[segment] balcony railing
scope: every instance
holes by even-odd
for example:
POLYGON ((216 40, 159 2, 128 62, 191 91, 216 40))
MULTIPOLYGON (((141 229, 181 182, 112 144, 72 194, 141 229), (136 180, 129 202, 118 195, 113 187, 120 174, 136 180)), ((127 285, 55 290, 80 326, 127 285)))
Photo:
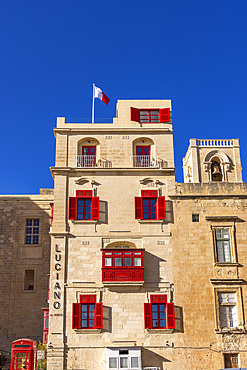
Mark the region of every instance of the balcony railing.
POLYGON ((135 155, 131 156, 131 163, 132 167, 159 167, 158 157, 157 156, 141 155, 135 155))
POLYGON ((75 162, 76 162, 75 165, 77 167, 101 167, 100 163, 100 158, 94 155, 78 155, 77 157, 76 155, 75 162))
POLYGON ((231 139, 199 139, 201 140, 197 140, 197 145, 200 147, 232 147, 233 145, 233 140, 231 139))
MULTIPOLYGON (((112 162, 103 158, 99 156, 91 155, 78 155, 76 156, 75 157, 75 167, 78 168, 112 168, 112 162)), ((136 168, 165 168, 167 167, 167 163, 166 161, 161 159, 156 156, 152 156, 134 155, 130 157, 131 161, 130 166, 136 168)))
POLYGON ((112 166, 112 162, 102 158, 98 156, 92 155, 78 155, 76 156, 75 157, 75 167, 84 168, 90 168, 88 167, 95 168, 111 168, 112 166))

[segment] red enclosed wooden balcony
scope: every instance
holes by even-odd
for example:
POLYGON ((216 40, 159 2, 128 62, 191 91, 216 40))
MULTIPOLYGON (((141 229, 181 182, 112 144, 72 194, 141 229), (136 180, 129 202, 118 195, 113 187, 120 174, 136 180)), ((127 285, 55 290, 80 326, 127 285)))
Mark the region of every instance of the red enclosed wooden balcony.
POLYGON ((144 249, 102 249, 102 281, 104 285, 144 285, 144 278, 143 255, 144 249))

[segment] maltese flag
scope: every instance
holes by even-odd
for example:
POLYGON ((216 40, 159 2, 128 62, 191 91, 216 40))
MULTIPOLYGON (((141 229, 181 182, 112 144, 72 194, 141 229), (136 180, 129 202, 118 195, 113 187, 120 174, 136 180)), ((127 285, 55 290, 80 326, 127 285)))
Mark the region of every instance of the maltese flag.
POLYGON ((93 95, 94 98, 98 98, 102 101, 103 101, 107 106, 110 100, 102 91, 98 86, 97 88, 94 84, 94 95, 93 93, 94 97, 93 95))

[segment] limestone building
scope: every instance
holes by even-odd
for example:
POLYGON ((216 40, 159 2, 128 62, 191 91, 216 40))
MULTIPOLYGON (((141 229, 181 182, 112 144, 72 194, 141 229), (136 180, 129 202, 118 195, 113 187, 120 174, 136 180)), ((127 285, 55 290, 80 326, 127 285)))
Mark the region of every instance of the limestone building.
POLYGON ((50 319, 48 342, 48 369, 134 369, 218 369, 244 366, 246 359, 245 309, 246 305, 245 270, 246 205, 247 187, 242 181, 238 140, 192 140, 184 160, 185 184, 175 183, 171 100, 127 100, 117 102, 117 115, 112 124, 86 124, 66 123, 63 117, 58 118, 56 132, 56 165, 51 169, 54 179, 54 218, 51 234, 51 274, 50 319))
POLYGON ((42 341, 43 319, 42 307, 48 307, 47 298, 48 279, 50 255, 50 238, 49 234, 50 228, 51 205, 53 202, 53 189, 41 189, 39 195, 0 195, 0 223, 1 227, 0 240, 0 274, 1 278, 0 291, 0 352, 5 355, 10 352, 11 344, 14 340, 25 337, 34 338, 39 341, 42 341))
MULTIPOLYGON (((217 369, 247 367, 246 309, 247 305, 245 277, 247 255, 245 249, 247 230, 246 223, 247 185, 242 182, 239 140, 207 140, 191 139, 188 150, 183 161, 184 183, 175 183, 171 100, 118 100, 116 117, 110 124, 92 124, 66 123, 64 117, 58 117, 55 130, 56 146, 55 166, 51 168, 55 191, 42 191, 39 196, 1 196, 0 203, 2 210, 2 258, 7 260, 1 271, 6 278, 1 289, 5 296, 0 338, 2 346, 9 347, 12 340, 27 336, 40 340, 42 336, 42 308, 46 308, 47 288, 47 275, 50 271, 48 358, 48 370, 64 370, 125 369, 129 370, 202 369, 217 369), (20 307, 14 306, 14 291, 18 296, 20 307)), ((48 329, 44 327, 44 339, 48 329)))

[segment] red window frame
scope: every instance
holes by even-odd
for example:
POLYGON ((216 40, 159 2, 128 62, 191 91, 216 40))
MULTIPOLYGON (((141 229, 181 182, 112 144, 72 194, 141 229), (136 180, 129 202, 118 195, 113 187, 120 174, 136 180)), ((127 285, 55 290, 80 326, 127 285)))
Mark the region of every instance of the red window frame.
POLYGON ((113 269, 111 268, 122 269, 138 269, 138 268, 142 269, 143 267, 143 250, 139 250, 133 249, 135 250, 128 249, 124 250, 120 249, 108 250, 110 249, 104 249, 106 250, 102 250, 102 267, 108 269, 106 268, 113 269), (140 258, 141 260, 141 264, 137 266, 135 266, 135 258, 140 258), (107 258, 111 259, 111 266, 107 265, 105 265, 105 259, 107 258), (114 262, 115 262, 116 258, 121 260, 121 264, 120 266, 116 266, 114 262), (130 259, 130 266, 125 266, 124 262, 126 258, 130 259))
POLYGON ((150 156, 150 146, 136 146, 136 153, 137 157, 138 155, 145 156, 150 156), (148 149, 148 153, 149 154, 145 153, 147 148, 148 149), (140 155, 139 150, 143 151, 142 152, 140 155))
POLYGON ((72 328, 75 329, 86 329, 84 330, 93 329, 102 329, 103 327, 103 303, 97 303, 96 300, 96 295, 81 295, 80 298, 80 302, 78 303, 73 303, 72 308, 72 328), (87 312, 87 323, 88 323, 87 327, 83 326, 82 325, 82 313, 83 307, 87 307, 86 314, 87 312), (93 317, 94 323, 92 327, 89 323, 90 317, 90 313, 94 312, 92 313, 94 313, 94 319, 93 317), (94 306, 94 310, 92 312, 92 306, 94 306))
POLYGON ((141 193, 141 197, 135 197, 135 219, 148 220, 161 220, 166 218, 165 197, 163 196, 158 196, 158 190, 142 190, 141 193), (155 218, 151 218, 152 214, 152 210, 151 201, 152 199, 156 199, 156 216, 155 218), (145 215, 143 204, 143 200, 148 201, 148 206, 149 216, 150 218, 144 218, 144 213, 145 215))
POLYGON ((150 146, 136 146, 136 156, 134 160, 134 167, 150 167, 150 160, 151 162, 150 153, 150 146))
POLYGON ((54 203, 50 203, 51 210, 50 223, 50 227, 52 227, 53 221, 54 207, 54 203))
MULTIPOLYGON (((69 219, 72 220, 78 220, 78 211, 79 207, 78 205, 78 201, 83 201, 84 203, 87 199, 91 201, 91 213, 90 218, 80 218, 80 220, 98 220, 99 218, 99 197, 93 197, 93 193, 92 190, 77 190, 76 193, 76 197, 70 197, 69 200, 69 219)), ((84 216, 86 215, 86 211, 84 206, 84 216)))
POLYGON ((94 167, 96 163, 96 146, 82 146, 82 166, 85 167, 94 167), (87 149, 88 153, 86 155, 85 152, 87 149), (85 156, 88 156, 88 158, 85 158, 85 156), (91 152, 95 152, 93 153, 91 155, 91 152))
POLYGON ((145 108, 140 109, 131 107, 131 121, 134 121, 140 123, 147 124, 145 123, 150 123, 154 124, 157 123, 170 122, 171 117, 170 116, 170 108, 152 109, 143 109, 145 108), (159 121, 151 122, 151 112, 154 111, 159 111, 159 121), (141 111, 145 111, 148 112, 149 122, 141 122, 141 111))
POLYGON ((169 303, 167 303, 167 295, 151 295, 150 298, 150 303, 144 303, 145 328, 150 329, 175 329, 175 315, 174 304, 173 302, 169 303), (165 314, 165 325, 163 326, 160 325, 161 319, 161 313, 164 312, 165 314), (158 321, 158 325, 159 326, 153 325, 153 320, 159 320, 158 321), (157 313, 157 317, 153 318, 153 313, 157 313), (165 308, 163 312, 162 308, 163 310, 163 305, 165 305, 165 308), (155 311, 152 310, 152 305, 155 309, 155 311), (156 309, 157 306, 157 311, 156 309))
POLYGON ((47 339, 49 330, 49 308, 45 309, 43 309, 43 343, 47 343, 47 339))
POLYGON ((144 249, 102 249, 102 283, 121 282, 137 282, 144 283, 144 268, 143 257, 144 249), (107 262, 106 259, 110 259, 107 262))

